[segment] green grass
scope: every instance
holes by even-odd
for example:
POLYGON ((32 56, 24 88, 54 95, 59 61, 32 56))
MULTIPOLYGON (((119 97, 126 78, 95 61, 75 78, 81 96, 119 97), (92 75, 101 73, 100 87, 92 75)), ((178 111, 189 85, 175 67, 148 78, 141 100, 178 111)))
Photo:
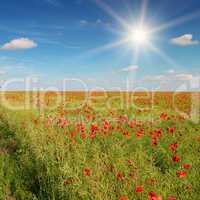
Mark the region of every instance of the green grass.
POLYGON ((61 117, 60 110, 54 111, 45 111, 44 114, 35 110, 14 112, 1 109, 0 122, 1 129, 0 144, 1 153, 0 156, 0 199, 4 200, 8 196, 21 200, 30 199, 49 200, 118 200, 121 196, 125 196, 130 200, 144 200, 148 199, 148 192, 153 191, 162 196, 164 200, 173 195, 177 200, 198 200, 200 196, 200 141, 198 140, 200 128, 199 124, 195 124, 187 120, 180 120, 175 112, 168 110, 167 113, 170 119, 166 121, 161 121, 159 117, 161 113, 167 111, 161 108, 146 112, 141 112, 136 115, 136 111, 133 107, 126 110, 115 110, 113 116, 109 116, 109 111, 99 109, 95 110, 85 107, 79 112, 76 111, 71 114, 65 113, 65 117, 70 123, 63 128, 59 125, 58 121, 61 117), (95 139, 88 138, 82 139, 78 130, 76 136, 71 139, 71 133, 77 130, 77 124, 84 121, 86 129, 86 135, 90 136, 90 127, 92 123, 98 126, 95 139), (175 164, 172 160, 173 153, 169 149, 169 145, 174 142, 178 142, 178 148, 176 154, 181 157, 181 162, 175 164), (157 146, 151 146, 151 140, 150 133, 161 128, 162 130, 162 135, 158 140, 157 146), (138 125, 131 129, 126 120, 117 121, 113 119, 126 114, 129 121, 135 117, 138 125), (107 118, 112 128, 103 135, 103 119, 107 118), (182 178, 178 178, 176 173, 179 169, 187 172, 186 177, 182 178), (145 130, 140 139, 136 137, 136 134, 142 128, 145 130), (168 127, 177 127, 173 135, 168 133, 168 127), (138 193, 134 190, 138 186, 143 186, 143 192, 138 193), (86 168, 90 170, 90 175, 86 177, 82 171, 86 168), (190 170, 183 170, 183 164, 191 164, 190 170), (130 136, 122 134, 128 130, 130 136), (52 115, 53 121, 49 120, 49 115, 52 115), (128 160, 132 160, 133 164, 129 165, 128 160), (134 180, 128 175, 133 174, 134 180), (143 122, 139 126, 139 120, 143 122), (86 117, 90 114, 90 118, 86 117), (48 121, 48 128, 46 125, 48 121))

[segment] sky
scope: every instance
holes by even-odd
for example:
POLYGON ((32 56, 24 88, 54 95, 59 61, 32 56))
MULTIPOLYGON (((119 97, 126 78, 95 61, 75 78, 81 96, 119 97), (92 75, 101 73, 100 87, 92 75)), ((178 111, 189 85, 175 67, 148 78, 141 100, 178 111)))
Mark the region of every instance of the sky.
MULTIPOLYGON (((38 88, 46 90, 56 88, 60 90, 141 90, 149 89, 154 90, 200 90, 200 0, 194 0, 113 0, 10 0, 2 0, 0 7, 0 77, 2 88, 7 89, 29 89, 38 88), (132 39, 133 31, 141 29, 145 31, 146 41, 142 44, 137 41, 132 39), (30 80, 31 83, 25 87, 25 80, 30 80)), ((141 40, 142 31, 139 36, 141 40)))

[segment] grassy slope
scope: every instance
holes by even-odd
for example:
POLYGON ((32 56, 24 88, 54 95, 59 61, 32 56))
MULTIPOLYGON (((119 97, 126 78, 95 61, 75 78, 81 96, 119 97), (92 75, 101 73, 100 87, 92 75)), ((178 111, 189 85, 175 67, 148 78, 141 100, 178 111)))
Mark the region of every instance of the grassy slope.
MULTIPOLYGON (((148 125, 143 125, 147 133, 157 128, 164 127, 164 135, 156 148, 152 148, 150 144, 149 138, 146 134, 140 141, 134 137, 128 138, 116 131, 111 134, 105 139, 99 136, 94 141, 88 140, 83 141, 77 138, 77 144, 71 143, 63 133, 63 130, 54 125, 46 129, 43 122, 33 126, 32 118, 35 114, 25 112, 21 113, 6 112, 2 111, 1 122, 1 151, 5 149, 6 153, 1 153, 1 177, 0 198, 3 200, 9 192, 18 199, 27 199, 56 200, 63 199, 76 200, 81 199, 86 200, 90 199, 111 200, 117 199, 124 194, 131 199, 147 199, 147 195, 148 191, 154 191, 158 194, 160 194, 166 199, 170 194, 182 200, 198 200, 200 195, 200 159, 199 155, 200 147, 197 137, 199 133, 199 126, 186 121, 176 123, 176 134, 170 138, 165 128, 172 124, 167 122, 162 123, 158 122, 152 127, 148 125), (176 140, 180 145, 177 153, 181 156, 182 161, 181 164, 174 165, 171 161, 171 155, 168 149, 168 145, 176 140), (177 178, 176 173, 183 163, 190 163, 192 167, 186 178, 181 180, 177 178), (144 184, 144 192, 140 194, 134 193, 135 184, 140 185, 144 184), (90 168, 92 172, 91 177, 84 177, 82 172, 84 167, 90 168), (124 173, 127 181, 117 181, 116 176, 120 172, 124 173), (129 185, 129 181, 128 174, 132 171, 137 179, 129 185), (152 185, 147 183, 150 178, 155 178, 158 184, 152 185), (133 160, 135 165, 138 169, 127 164, 128 159, 133 160), (188 188, 192 184, 192 189, 188 188), (156 160, 152 160, 155 156, 156 160)), ((130 130, 126 124, 121 125, 124 130, 130 130)), ((67 127, 68 135, 73 129, 73 127, 67 127)), ((114 123, 113 126, 118 126, 114 123)))

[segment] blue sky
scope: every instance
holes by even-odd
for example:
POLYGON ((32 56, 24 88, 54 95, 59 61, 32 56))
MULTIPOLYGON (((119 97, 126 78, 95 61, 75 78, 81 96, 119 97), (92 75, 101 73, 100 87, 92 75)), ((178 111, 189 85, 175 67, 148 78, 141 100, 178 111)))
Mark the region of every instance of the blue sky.
MULTIPOLYGON (((2 0, 0 8, 0 70, 1 80, 9 80, 13 78, 23 78, 31 76, 36 76, 44 87, 51 86, 58 86, 63 78, 69 78, 80 79, 86 83, 88 88, 103 88, 113 90, 117 88, 125 89, 127 79, 133 80, 133 85, 139 87, 155 88, 158 84, 163 90, 176 89, 181 85, 195 79, 199 79, 200 65, 200 0, 194 0, 187 1, 179 0, 76 0, 2 0), (159 50, 156 51, 144 45, 139 47, 139 58, 135 61, 135 44, 129 41, 113 48, 101 48, 104 46, 123 39, 127 33, 123 23, 125 23, 131 26, 139 22, 144 5, 146 5, 145 16, 143 24, 150 30, 154 28, 163 28, 151 33, 151 43, 159 50)), ((11 87, 16 88, 21 87, 14 83, 11 87)))

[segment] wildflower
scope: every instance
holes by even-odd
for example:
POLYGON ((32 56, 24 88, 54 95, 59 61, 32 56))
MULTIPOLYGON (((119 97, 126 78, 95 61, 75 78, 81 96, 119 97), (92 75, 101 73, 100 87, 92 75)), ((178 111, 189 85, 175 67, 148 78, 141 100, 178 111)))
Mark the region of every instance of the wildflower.
POLYGON ((98 131, 98 126, 94 124, 91 124, 90 129, 92 133, 96 133, 94 132, 98 131))
POLYGON ((118 199, 121 200, 128 200, 128 198, 126 196, 122 196, 118 199))
POLYGON ((131 120, 133 121, 129 122, 129 126, 130 128, 134 128, 135 124, 135 120, 131 120))
POLYGON ((176 198, 172 196, 169 196, 167 200, 176 200, 176 198))
POLYGON ((186 176, 186 172, 182 171, 177 171, 177 174, 179 178, 182 178, 186 176))
POLYGON ((160 116, 160 119, 163 120, 168 120, 168 118, 167 114, 162 113, 160 116))
POLYGON ((83 139, 87 138, 87 135, 84 133, 83 133, 79 136, 83 139))
POLYGON ((173 161, 178 163, 178 161, 179 163, 181 159, 180 158, 178 155, 174 155, 172 158, 173 161))
POLYGON ((143 187, 141 186, 137 186, 135 190, 138 194, 139 193, 143 192, 143 187))
POLYGON ((144 135, 144 129, 142 127, 140 130, 136 132, 136 137, 139 138, 143 135, 144 135))
POLYGON ((129 159, 128 162, 129 165, 132 165, 133 163, 133 161, 129 159))
POLYGON ((96 137, 96 133, 90 133, 90 136, 88 136, 92 139, 94 139, 96 137))
POLYGON ((173 143, 169 145, 169 149, 174 152, 175 152, 178 147, 178 144, 177 143, 173 143))
POLYGON ((155 192, 149 192, 148 194, 148 198, 151 200, 158 200, 158 198, 155 192))
POLYGON ((125 179, 124 175, 120 172, 117 174, 117 178, 119 181, 123 181, 125 179))
POLYGON ((104 130, 109 130, 111 126, 110 127, 110 123, 106 120, 104 120, 104 128, 103 126, 104 130))
POLYGON ((152 138, 151 143, 152 146, 157 146, 157 139, 156 138, 152 138))
POLYGON ((134 178, 134 174, 130 172, 129 174, 128 174, 131 179, 133 180, 134 178))
POLYGON ((175 132, 175 128, 172 128, 168 127, 167 129, 170 134, 173 134, 175 132))
POLYGON ((130 133, 128 131, 124 131, 123 134, 125 137, 130 137, 130 133))
POLYGON ((91 174, 91 170, 88 168, 84 168, 83 171, 83 175, 86 176, 90 176, 91 174))
POLYGON ((187 170, 189 170, 191 166, 188 164, 184 164, 183 167, 187 170))
POLYGON ((71 134, 71 138, 77 137, 76 136, 78 133, 75 129, 71 134))

